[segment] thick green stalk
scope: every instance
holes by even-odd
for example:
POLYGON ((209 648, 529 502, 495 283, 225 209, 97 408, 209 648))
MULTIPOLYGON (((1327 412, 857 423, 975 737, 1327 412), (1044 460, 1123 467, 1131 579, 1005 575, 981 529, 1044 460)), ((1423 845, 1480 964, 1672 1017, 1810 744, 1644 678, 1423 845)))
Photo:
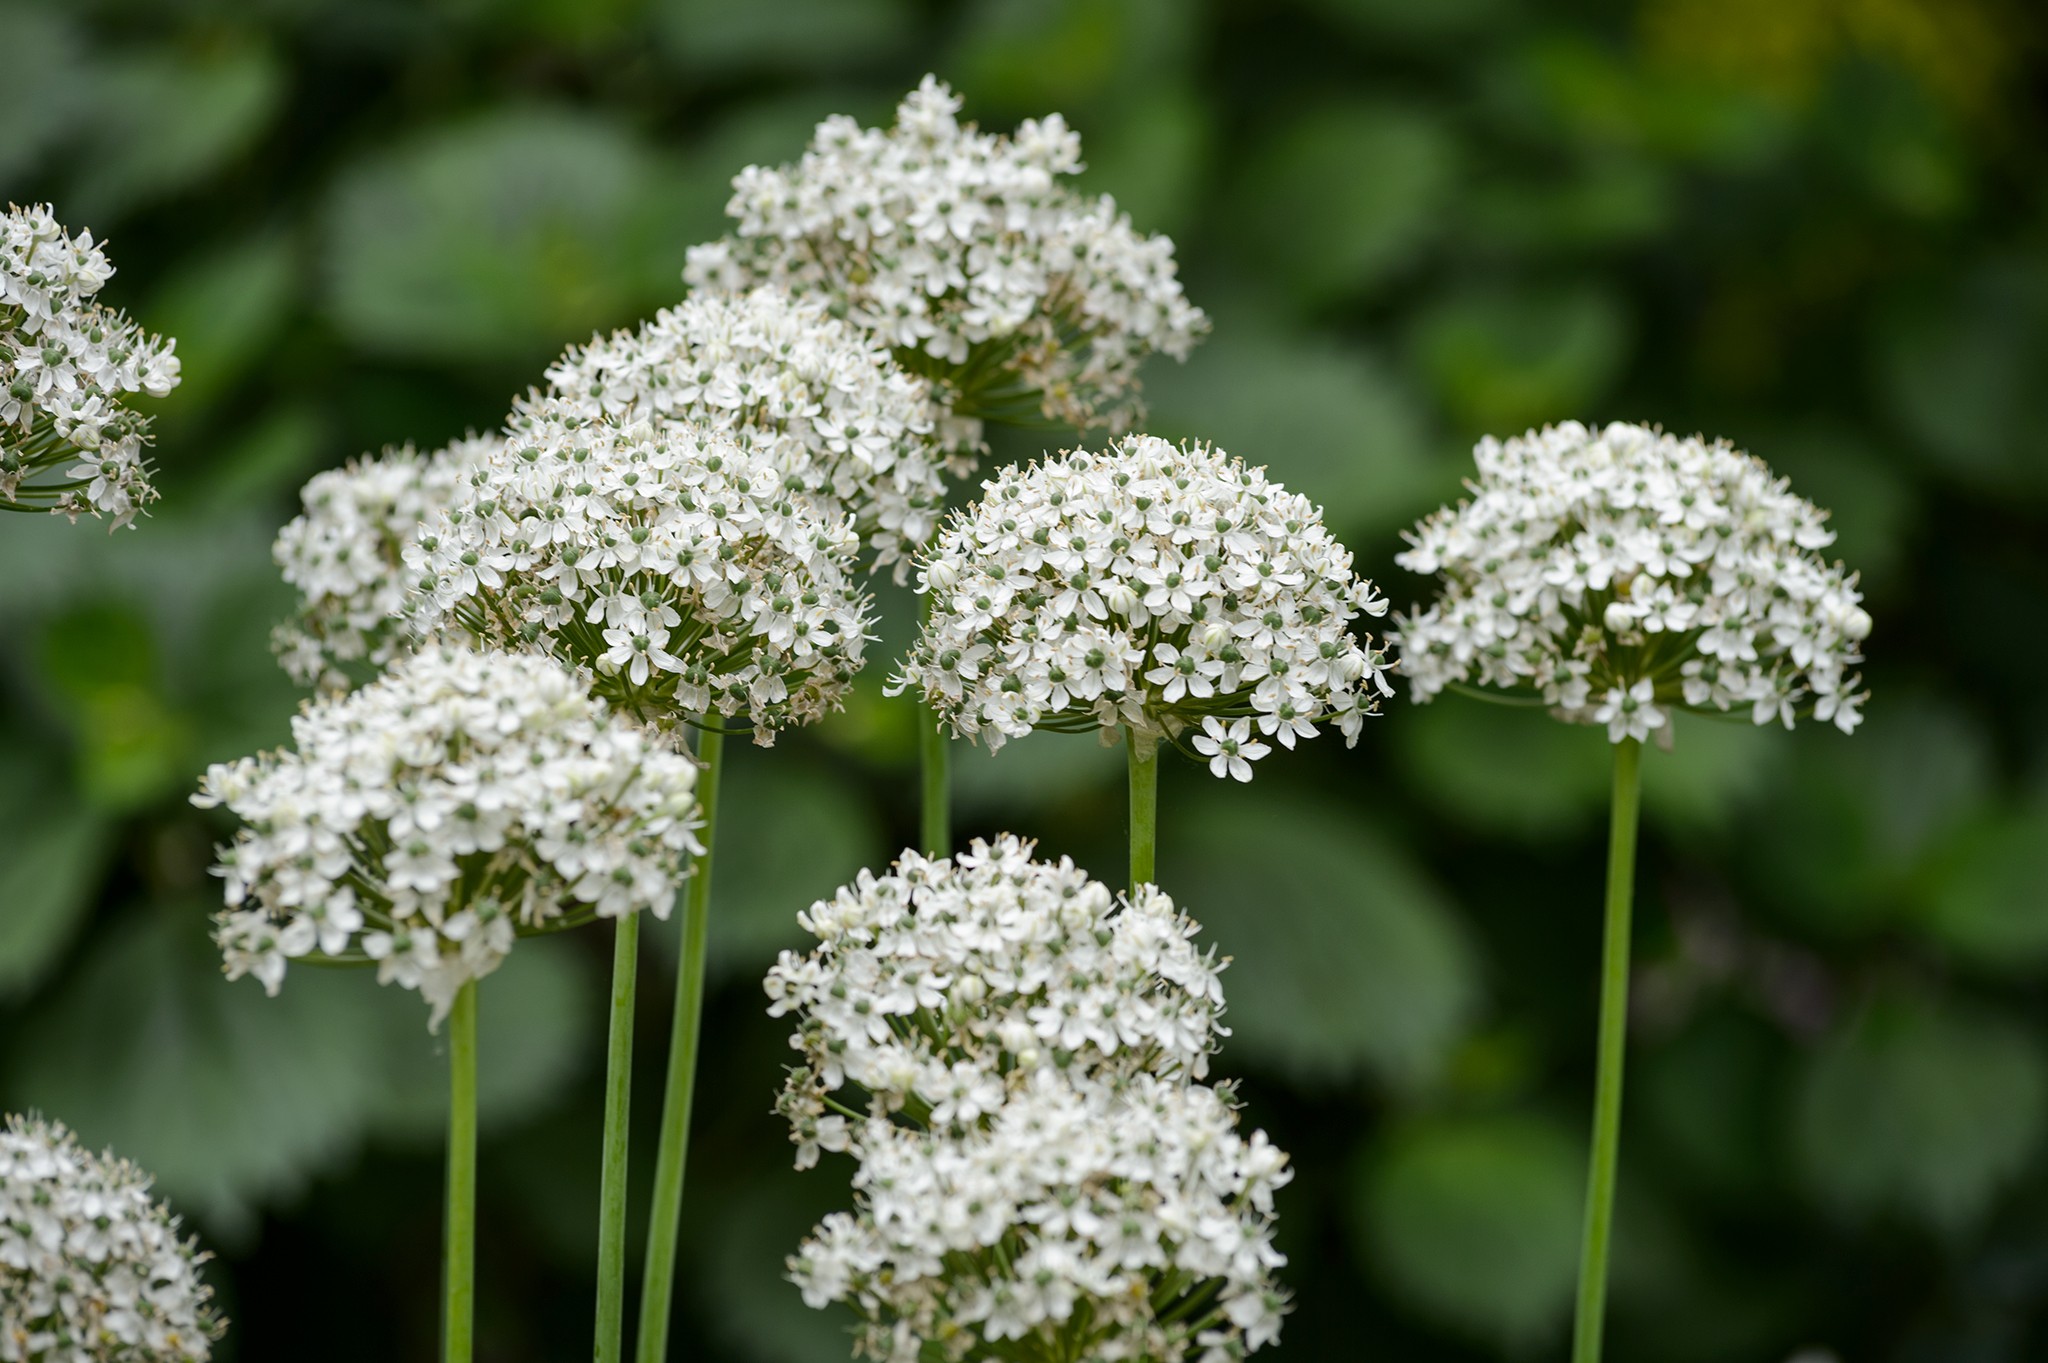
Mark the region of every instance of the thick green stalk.
MULTIPOLYGON (((916 708, 919 737, 921 788, 921 842, 923 851, 930 857, 945 857, 952 852, 950 817, 950 784, 948 738, 939 715, 920 699, 916 708)), ((928 592, 922 599, 922 616, 928 623, 936 598, 935 592, 928 592)))
POLYGON ((446 1183, 446 1218, 444 1230, 444 1363, 470 1363, 473 1353, 475 1254, 475 1211, 477 1172, 477 1020, 476 982, 472 980, 458 990, 449 1013, 450 1101, 446 1183))
POLYGON ((1630 738, 1615 746, 1609 856, 1607 876, 1597 1072, 1591 1155, 1572 1354, 1573 1363, 1597 1363, 1601 1354, 1618 1151, 1631 947, 1631 914, 1640 798, 1640 742, 1630 738))
POLYGON ((1157 819, 1158 742, 1156 736, 1126 729, 1126 741, 1129 752, 1129 804, 1130 882, 1133 892, 1139 885, 1155 882, 1157 819))
POLYGON ((600 1194, 600 1230, 598 1260, 598 1288, 594 1352, 595 1363, 619 1363, 623 1358, 626 1217, 628 1197, 628 1149, 631 1075, 640 920, 636 913, 617 921, 609 1021, 600 1194))
POLYGON ((636 1356, 640 1363, 663 1363, 666 1357, 688 1140, 701 1031, 709 905, 723 733, 707 728, 701 735, 698 754, 703 766, 696 785, 703 823, 698 835, 704 849, 684 890, 684 918, 673 1027, 650 1218, 636 1356))

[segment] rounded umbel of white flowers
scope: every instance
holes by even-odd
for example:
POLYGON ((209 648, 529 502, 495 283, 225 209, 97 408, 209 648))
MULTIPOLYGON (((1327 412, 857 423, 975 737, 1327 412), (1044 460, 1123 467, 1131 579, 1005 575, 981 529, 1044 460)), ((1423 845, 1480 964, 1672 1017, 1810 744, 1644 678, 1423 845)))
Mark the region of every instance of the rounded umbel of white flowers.
POLYGON ((856 577, 857 539, 846 520, 821 520, 803 506, 773 464, 712 429, 682 424, 620 426, 587 417, 566 403, 543 403, 513 421, 504 446, 476 465, 461 496, 425 524, 405 555, 414 582, 413 623, 423 636, 458 628, 496 648, 545 650, 591 673, 596 690, 624 714, 665 729, 701 717, 750 723, 756 743, 769 745, 778 731, 814 721, 839 706, 862 662, 871 602, 856 577))
POLYGON ((805 1062, 791 1069, 779 1107, 790 1122, 800 1168, 815 1163, 820 1149, 846 1150, 852 1102, 879 1119, 903 1113, 936 1129, 966 1130, 980 1123, 1039 1070, 1056 1067, 1073 1082, 1113 1086, 1138 1073, 1201 1078, 1222 1032, 1221 961, 1192 942, 1200 928, 1151 884, 1125 898, 1067 861, 1036 861, 1029 841, 1006 835, 945 859, 906 851, 891 872, 866 872, 798 917, 821 944, 805 955, 785 951, 765 979, 773 1016, 793 1015, 798 1025, 789 1042, 805 1062))
POLYGON ((1013 135, 986 134, 956 118, 962 101, 929 75, 901 104, 890 129, 866 129, 846 115, 825 119, 798 163, 780 168, 749 167, 736 177, 727 214, 738 222, 735 236, 690 249, 684 277, 694 288, 741 292, 768 283, 823 302, 897 353, 907 366, 940 380, 940 397, 961 418, 1129 428, 1141 416, 1137 375, 1141 360, 1156 350, 1182 360, 1209 326, 1206 316, 1184 298, 1169 238, 1138 233, 1109 196, 1084 197, 1065 182, 1082 168, 1079 139, 1058 114, 1022 123, 1013 135))
POLYGON ((984 496, 955 516, 920 563, 919 586, 931 596, 927 623, 893 685, 916 688, 953 731, 996 747, 1034 731, 1131 730, 1154 739, 1197 729, 1194 745, 1216 774, 1246 780, 1270 738, 1289 748, 1333 722, 1351 743, 1391 689, 1373 638, 1353 635, 1353 620, 1385 613, 1386 603, 1322 522, 1320 508, 1215 448, 1138 435, 1115 442, 1105 454, 1078 450, 1004 472, 984 483, 984 496))
POLYGON ((208 768, 194 804, 225 807, 245 824, 218 854, 226 904, 214 927, 229 979, 253 974, 274 996, 292 959, 375 962, 380 980, 420 991, 438 1023, 463 985, 495 970, 518 937, 649 910, 664 917, 696 851, 695 764, 656 735, 625 721, 587 690, 584 678, 554 659, 441 645, 402 658, 381 678, 350 694, 311 701, 292 722, 293 748, 208 768))
POLYGON ((115 270, 89 231, 70 236, 47 205, 10 207, 0 219, 0 505, 51 511, 75 521, 80 514, 107 517, 115 528, 129 523, 156 495, 145 454, 149 420, 126 405, 130 394, 167 395, 180 380, 174 342, 149 335, 124 316, 92 300, 115 270))
POLYGON ((296 615, 273 632, 273 646, 284 669, 301 684, 346 690, 352 668, 384 668, 413 642, 404 619, 410 589, 403 557, 425 519, 446 508, 465 486, 470 469, 503 445, 502 437, 471 435, 425 455, 407 444, 314 476, 301 491, 302 513, 280 530, 272 555, 299 598, 296 615))
POLYGON ((205 1363, 224 1328, 200 1269, 207 1257, 163 1204, 150 1196, 150 1177, 128 1161, 83 1149, 63 1124, 12 1114, 0 1129, 0 1359, 8 1363, 205 1363))
POLYGON ((737 295, 699 293, 639 326, 570 350, 547 371, 547 390, 522 400, 515 412, 530 413, 541 402, 558 402, 619 425, 689 423, 711 428, 770 463, 819 519, 850 518, 876 568, 894 565, 900 582, 908 569, 904 554, 932 537, 941 518, 949 476, 962 477, 972 470, 977 439, 934 403, 928 382, 905 372, 873 338, 829 314, 821 300, 799 300, 772 286, 737 295))
POLYGON ((1447 687, 1470 684, 1532 693, 1564 721, 1605 726, 1612 742, 1669 736, 1669 712, 1747 710, 1758 725, 1809 715, 1851 733, 1867 697, 1856 669, 1871 625, 1853 574, 1818 553, 1834 540, 1823 511, 1797 495, 1760 460, 1721 441, 1674 437, 1650 427, 1616 422, 1598 431, 1569 422, 1502 442, 1489 437, 1478 445, 1471 498, 1432 514, 1407 535, 1411 546, 1396 562, 1443 580, 1436 600, 1397 622, 1402 669, 1423 702, 1447 687))
POLYGON ((855 1209, 827 1217, 789 1262, 791 1277, 813 1308, 844 1301, 857 1313, 855 1354, 886 1363, 912 1359, 1141 1359, 1164 1363, 1226 1363, 1277 1341, 1288 1302, 1274 1275, 1286 1259, 1273 1245, 1274 1192, 1292 1177, 1286 1158, 1261 1132, 1239 1136, 1231 1092, 1142 1074, 1114 1088, 1076 1086, 1057 1070, 1039 1069, 982 1123, 923 1132, 877 1117, 863 1124, 856 1142, 855 1209))

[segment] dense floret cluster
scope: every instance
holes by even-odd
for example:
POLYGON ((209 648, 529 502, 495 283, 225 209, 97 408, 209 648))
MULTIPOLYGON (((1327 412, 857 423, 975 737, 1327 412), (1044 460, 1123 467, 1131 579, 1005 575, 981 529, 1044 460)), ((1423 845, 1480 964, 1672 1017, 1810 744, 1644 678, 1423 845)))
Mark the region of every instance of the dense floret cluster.
POLYGON ((1125 900, 1067 863, 1033 862, 1031 844, 1007 837, 944 860, 907 853, 889 875, 863 875, 802 918, 822 944, 806 957, 787 952, 766 980, 772 1012, 799 1018, 791 1044, 805 1055, 782 1096, 802 1168, 830 1149, 856 1158, 854 1211, 828 1216, 789 1264, 811 1306, 847 1301, 860 1315, 856 1352, 874 1359, 949 1358, 1237 1359, 1276 1338, 1287 1301, 1271 1275, 1284 1261, 1272 1246, 1273 1193, 1291 1174, 1263 1133, 1239 1136, 1232 1093, 1198 1082, 1221 1035, 1220 961, 1191 942, 1199 928, 1150 885, 1125 900))
POLYGON ((949 476, 963 476, 972 469, 975 437, 934 404, 928 382, 904 372, 870 337, 828 314, 821 303, 796 301, 777 288, 737 295, 698 294, 638 327, 569 351, 547 372, 547 393, 523 400, 518 411, 530 414, 539 402, 565 402, 586 415, 620 424, 685 422, 710 427, 773 466, 820 519, 850 518, 878 568, 895 564, 899 582, 908 568, 904 553, 928 540, 939 524, 949 476))
POLYGON ((664 917, 695 851, 695 764, 657 737, 621 720, 585 689, 584 678, 551 658, 439 646, 402 658, 383 677, 348 695, 311 702, 293 721, 294 748, 209 768, 194 803, 225 806, 246 824, 219 854, 227 907, 215 923, 229 978, 252 974, 276 994, 290 960, 309 957, 377 962, 380 980, 419 990, 440 1021, 461 986, 497 968, 518 936, 651 909, 664 917))
POLYGON ((920 564, 919 585, 932 596, 927 624, 894 685, 915 687, 954 730, 995 747, 1035 730, 1128 729, 1153 741, 1198 726, 1197 746, 1217 773, 1247 780, 1269 737, 1288 747, 1332 721, 1350 742, 1390 689, 1380 652, 1348 629, 1355 617, 1384 614, 1387 604, 1322 524, 1320 508, 1213 447, 1132 435, 1101 454, 1079 451, 1005 471, 985 484, 982 499, 953 518, 920 564))
POLYGON ((125 317, 92 301, 115 270, 89 231, 70 236, 45 205, 10 208, 0 220, 0 504, 53 511, 75 521, 81 513, 106 517, 118 528, 156 498, 145 453, 149 420, 126 406, 127 395, 141 392, 162 398, 180 381, 174 342, 149 335, 125 317))
POLYGON ((205 1363, 223 1328, 199 1269, 206 1259, 193 1238, 180 1238, 178 1219, 149 1195, 150 1177, 129 1162, 87 1151, 63 1125, 16 1115, 0 1129, 0 1363, 205 1363))
POLYGON ((770 461, 706 427, 592 420, 566 404, 542 403, 512 421, 505 446, 474 466, 463 494, 424 525, 405 557, 416 588, 413 623, 423 636, 456 626, 497 648, 543 648, 592 673, 597 690, 623 714, 665 727, 702 715, 750 722, 758 744, 837 708, 863 660, 870 601, 854 576, 858 541, 845 520, 821 521, 804 509, 770 461))
POLYGON ((738 223, 735 236, 690 250, 685 277, 695 288, 742 291, 767 282, 824 302, 897 353, 907 366, 940 379, 940 397, 962 418, 1038 419, 1125 430, 1139 417, 1137 367, 1154 350, 1183 360, 1209 323, 1181 292, 1170 239, 1138 233, 1109 197, 1082 197, 1062 180, 1082 169, 1079 139, 1058 114, 1022 123, 1012 136, 986 134, 956 119, 961 100, 929 76, 901 103, 892 129, 866 129, 846 115, 825 120, 798 164, 779 168, 749 167, 736 178, 728 212, 738 223))
POLYGON ((502 437, 472 435, 424 456, 408 444, 316 475, 301 491, 303 511, 281 530, 272 551, 285 579, 300 594, 297 615, 274 632, 273 645, 285 670, 302 684, 344 689, 351 665, 387 666, 410 641, 403 621, 409 584, 402 558, 425 519, 450 505, 475 465, 503 446, 502 437))
POLYGON ((800 1023, 790 1042, 806 1059, 791 1073, 780 1106, 791 1123, 801 1168, 815 1162, 819 1149, 845 1150, 850 1131, 836 1092, 850 1085, 865 1094, 869 1113, 881 1117, 908 1111, 937 1130, 972 1129, 1041 1068, 1056 1067, 1075 1080, 1110 1086, 1140 1072, 1201 1079, 1221 1031, 1220 962, 1192 942, 1199 928, 1153 885, 1120 897, 1068 861, 1034 862, 1031 844, 1008 836, 952 858, 930 859, 907 851, 893 871, 878 877, 869 871, 798 917, 822 944, 806 956, 786 951, 766 979, 773 1015, 795 1014, 800 1023))
POLYGON ((1405 567, 1445 579, 1439 599, 1398 623, 1402 667, 1421 701, 1462 682, 1533 692, 1563 720, 1606 726, 1613 742, 1667 734, 1668 711, 1748 709, 1755 723, 1792 722, 1802 712, 1852 732, 1867 697, 1855 668, 1871 626, 1853 574, 1817 553, 1834 540, 1823 511, 1796 495, 1763 462, 1728 445, 1617 422, 1598 432, 1568 422, 1504 442, 1489 438, 1478 445, 1471 499, 1433 514, 1407 536, 1413 547, 1396 559, 1405 567))

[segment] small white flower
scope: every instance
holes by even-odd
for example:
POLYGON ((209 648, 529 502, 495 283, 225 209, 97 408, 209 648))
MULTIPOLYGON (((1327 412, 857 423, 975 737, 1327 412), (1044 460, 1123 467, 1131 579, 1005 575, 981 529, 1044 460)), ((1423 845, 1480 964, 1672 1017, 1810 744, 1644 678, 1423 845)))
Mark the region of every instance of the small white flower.
POLYGON ((314 476, 301 491, 302 512, 280 531, 272 551, 285 579, 300 594, 296 617, 273 632, 273 646, 287 672, 301 683, 336 690, 348 687, 350 665, 365 664, 381 669, 413 643, 403 618, 410 586, 403 558, 424 521, 453 502, 476 465, 503 445, 501 438, 469 436, 425 456, 405 445, 314 476))
POLYGON ((897 354, 909 369, 938 379, 963 437, 971 441, 982 419, 1054 421, 1124 431, 1142 414, 1136 390, 1139 363, 1154 350, 1183 360, 1209 322, 1182 294, 1170 239, 1139 234, 1109 197, 1084 198, 1064 182, 1082 168, 1078 137, 1058 114, 1022 123, 1012 136, 985 133, 956 119, 961 102, 946 85, 929 76, 901 102, 893 129, 865 129, 844 115, 823 121, 799 163, 778 169, 750 166, 735 178, 727 213, 737 222, 736 235, 689 251, 685 277, 694 290, 738 291, 772 283, 803 299, 818 299, 897 354))
POLYGON ((379 979, 422 992, 438 1024, 461 986, 496 969, 518 936, 651 909, 663 917, 695 851, 695 763, 589 695, 582 677, 545 656, 482 653, 441 645, 407 656, 361 690, 309 703, 293 721, 294 748, 209 768, 193 803, 225 806, 245 823, 218 858, 227 904, 214 926, 229 978, 253 974, 275 995, 291 960, 318 957, 375 961, 379 979))
POLYGON ((149 1194, 150 1176, 127 1161, 83 1150, 65 1126, 12 1114, 0 1129, 0 1358, 28 1363, 205 1363, 224 1328, 200 1269, 208 1259, 192 1237, 180 1238, 180 1221, 149 1194))
POLYGON ((127 525, 156 495, 145 454, 150 422, 125 404, 129 394, 167 395, 180 381, 174 342, 149 335, 121 314, 92 300, 115 270, 89 231, 70 236, 44 204, 0 214, 0 505, 49 510, 75 521, 81 513, 110 518, 112 527, 127 525))
POLYGON ((1236 746, 1211 765, 1217 775, 1249 779, 1251 761, 1269 751, 1251 729, 1289 746, 1334 721, 1350 743, 1391 688, 1371 635, 1353 636, 1350 623, 1385 608, 1371 584, 1354 576, 1350 554, 1329 534, 1315 505, 1212 447, 1131 435, 1101 454, 1078 450, 1001 473, 984 484, 984 496, 952 520, 919 564, 921 587, 931 600, 926 626, 891 686, 916 688, 954 731, 994 747, 1038 729, 1129 728, 1172 737, 1194 726, 1236 746))
POLYGON ((1252 777, 1251 762, 1270 753, 1269 747, 1252 739, 1249 720, 1240 718, 1226 726, 1213 716, 1203 719, 1203 732, 1192 740, 1196 751, 1209 758, 1210 773, 1219 778, 1227 776, 1241 782, 1249 782, 1252 777))
POLYGON ((1479 471, 1471 499, 1436 512, 1410 532, 1402 566, 1445 579, 1437 600, 1398 622, 1402 670, 1423 702, 1450 685, 1468 683, 1534 692, 1565 721, 1605 725, 1613 742, 1667 735, 1673 709, 1728 712, 1746 706, 1756 723, 1792 723, 1801 712, 1852 731, 1867 697, 1855 669, 1871 627, 1853 574, 1818 555, 1833 540, 1823 511, 1792 493, 1762 462, 1721 442, 1674 438, 1647 427, 1617 423, 1597 432, 1568 422, 1504 442, 1488 438, 1475 451, 1479 471))

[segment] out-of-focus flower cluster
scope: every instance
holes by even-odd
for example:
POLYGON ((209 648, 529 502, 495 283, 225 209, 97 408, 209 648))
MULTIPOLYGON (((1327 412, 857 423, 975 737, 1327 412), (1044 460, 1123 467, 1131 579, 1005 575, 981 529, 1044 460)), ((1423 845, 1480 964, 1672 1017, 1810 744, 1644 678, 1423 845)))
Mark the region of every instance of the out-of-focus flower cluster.
POLYGON ((463 493, 429 520, 404 552, 415 586, 414 623, 424 637, 456 625, 496 648, 544 648, 592 673, 596 689, 626 715, 666 727, 698 714, 751 722, 758 744, 836 708, 863 660, 870 602, 855 578, 856 537, 845 520, 823 521, 809 514, 773 463, 707 427, 593 421, 568 404, 540 403, 512 422, 505 444, 474 465, 463 493))
POLYGON ((829 315, 821 303, 797 301, 779 289, 765 288, 741 295, 698 294, 636 328, 569 350, 547 373, 547 393, 522 400, 516 413, 532 415, 541 403, 558 403, 617 425, 691 423, 712 429, 773 466, 820 520, 850 517, 878 568, 896 563, 899 582, 907 570, 904 552, 927 541, 938 527, 949 475, 962 477, 972 469, 976 436, 934 404, 927 381, 908 374, 868 336, 829 315))
POLYGON ((1854 669, 1871 626, 1853 574, 1817 553, 1834 540, 1823 511, 1795 495, 1763 462, 1728 445, 1617 422, 1596 433, 1574 422, 1501 442, 1488 437, 1474 451, 1479 470, 1470 499, 1423 520, 1396 561, 1417 572, 1442 575, 1445 587, 1435 602, 1398 623, 1402 667, 1422 701, 1455 683, 1535 691, 1560 719, 1606 726, 1613 742, 1665 732, 1669 710, 1725 711, 1747 706, 1755 723, 1792 722, 1802 712, 1852 732, 1867 696, 1854 669))
POLYGON ((877 1117, 907 1111, 936 1130, 971 1130, 1037 1070, 1050 1066, 1105 1084, 1142 1072, 1202 1078, 1218 1038, 1222 998, 1216 957, 1191 942, 1199 927, 1150 884, 1125 900, 1068 861, 1033 862, 1029 844, 1007 837, 951 860, 906 853, 893 871, 878 877, 869 871, 798 917, 822 944, 807 956, 785 951, 766 979, 772 1013, 801 1019, 792 1041, 807 1063, 792 1071, 780 1107, 791 1122, 803 1167, 816 1161, 818 1149, 847 1149, 847 1119, 828 1110, 827 1097, 849 1084, 866 1093, 877 1117))
POLYGON ((380 980, 419 990, 440 1021, 461 986, 496 969, 517 936, 650 909, 664 916, 693 853, 695 764, 659 738, 622 720, 587 692, 584 678, 548 656, 479 653, 443 645, 402 658, 379 680, 347 695, 310 702, 293 721, 294 749, 210 767, 194 803, 227 806, 245 825, 219 854, 227 907, 215 922, 229 977, 253 974, 275 995, 290 960, 313 956, 376 961, 380 980))
POLYGON ((1232 1091, 1199 1083, 1221 1031, 1220 962, 1191 944, 1198 928, 1152 886, 1122 900, 1070 864, 1032 862, 1030 844, 1009 836, 945 860, 906 853, 890 875, 863 877, 803 916, 822 944, 807 957, 786 952, 767 980, 772 1013, 797 1015, 792 1046, 805 1054, 782 1097, 802 1167, 828 1148, 857 1158, 854 1211, 828 1216, 789 1264, 810 1305, 848 1301, 860 1316, 856 1352, 877 1360, 1011 1357, 1236 1360, 1277 1338, 1287 1299, 1276 1283, 1272 1193, 1292 1175, 1263 1133, 1239 1136, 1232 1091))
POLYGON ((1288 746, 1333 721, 1350 742, 1390 689, 1378 648, 1347 628, 1358 615, 1383 615, 1387 604, 1322 524, 1320 508, 1213 447, 1132 435, 1101 454, 1079 451, 1004 471, 984 484, 984 497, 952 519, 920 564, 919 584, 932 598, 928 622, 894 685, 916 687, 953 730, 996 747, 1032 731, 1128 728, 1154 739, 1201 725, 1199 743, 1218 774, 1250 779, 1248 760, 1268 751, 1252 731, 1288 746))
POLYGON ((284 667, 299 683, 345 689, 350 664, 388 665, 407 642, 403 621, 408 589, 403 558, 424 520, 447 507, 464 485, 471 469, 503 444, 502 438, 470 436, 424 456, 408 444, 316 475, 301 491, 304 510, 281 530, 272 552, 286 582, 299 591, 299 613, 275 632, 272 642, 284 667))
POLYGON ((893 129, 866 129, 845 115, 823 121, 799 163, 779 169, 751 166, 736 177, 728 212, 738 223, 736 235, 690 250, 685 277, 694 287, 738 291, 773 282, 801 297, 818 297, 893 350, 913 369, 942 380, 940 395, 961 417, 1036 420, 1127 430, 1141 415, 1136 370, 1153 350, 1183 359, 1209 323, 1181 292, 1170 239, 1138 233, 1109 197, 1083 198, 1062 181, 1082 169, 1078 137, 1058 114, 1022 123, 1012 136, 986 134, 956 119, 961 100, 930 76, 901 102, 893 129))
POLYGON ((62 1124, 12 1115, 0 1131, 0 1363, 204 1363, 223 1328, 199 1268, 206 1258, 193 1238, 179 1238, 179 1221, 149 1195, 150 1177, 129 1162, 84 1150, 62 1124))
POLYGON ((115 270, 89 231, 70 236, 45 205, 10 208, 0 220, 0 504, 53 511, 75 521, 81 513, 107 517, 115 527, 128 524, 156 496, 145 459, 149 420, 125 405, 128 394, 167 395, 180 380, 174 342, 151 336, 119 313, 92 301, 115 270))

